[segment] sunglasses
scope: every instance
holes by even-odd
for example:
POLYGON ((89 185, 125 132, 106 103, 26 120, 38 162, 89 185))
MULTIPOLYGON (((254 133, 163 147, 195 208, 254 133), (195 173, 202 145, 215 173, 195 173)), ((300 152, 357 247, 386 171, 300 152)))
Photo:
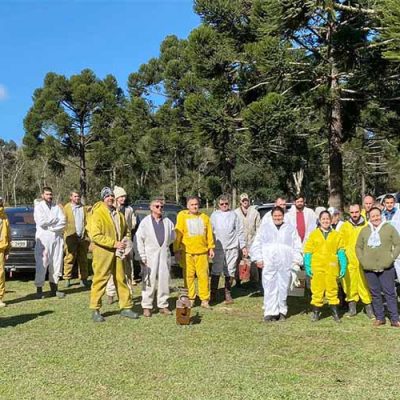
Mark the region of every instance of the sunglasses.
POLYGON ((161 205, 154 205, 155 208, 159 209, 163 209, 165 207, 161 205))
POLYGON ((223 202, 225 203, 219 203, 220 206, 225 206, 230 204, 227 202, 223 202))

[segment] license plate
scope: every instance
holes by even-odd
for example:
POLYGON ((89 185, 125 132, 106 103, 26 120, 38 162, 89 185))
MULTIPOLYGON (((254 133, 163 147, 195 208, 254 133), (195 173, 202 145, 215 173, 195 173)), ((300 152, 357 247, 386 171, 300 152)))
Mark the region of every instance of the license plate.
POLYGON ((28 247, 28 244, 26 240, 13 240, 15 241, 11 241, 11 246, 15 248, 24 248, 28 247))

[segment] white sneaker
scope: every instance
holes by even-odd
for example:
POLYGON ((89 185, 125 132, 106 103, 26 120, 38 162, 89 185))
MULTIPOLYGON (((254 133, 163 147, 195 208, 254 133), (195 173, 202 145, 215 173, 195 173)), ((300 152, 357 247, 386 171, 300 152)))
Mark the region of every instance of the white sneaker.
POLYGON ((5 304, 1 299, 0 302, 0 308, 3 308, 7 306, 6 302, 5 304))

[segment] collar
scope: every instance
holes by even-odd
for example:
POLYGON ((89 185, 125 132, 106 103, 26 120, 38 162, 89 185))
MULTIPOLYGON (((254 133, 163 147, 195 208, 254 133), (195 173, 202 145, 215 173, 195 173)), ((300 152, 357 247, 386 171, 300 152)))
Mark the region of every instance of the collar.
POLYGON ((360 216, 360 218, 357 223, 355 222, 354 222, 350 217, 348 221, 355 227, 363 225, 365 222, 365 220, 363 216, 360 216))

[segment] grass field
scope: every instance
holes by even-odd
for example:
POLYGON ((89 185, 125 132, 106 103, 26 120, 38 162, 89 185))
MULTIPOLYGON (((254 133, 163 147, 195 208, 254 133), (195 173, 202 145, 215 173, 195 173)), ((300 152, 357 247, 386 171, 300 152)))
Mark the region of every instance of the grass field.
MULTIPOLYGON (((188 326, 177 326, 174 318, 156 314, 150 319, 129 320, 120 318, 117 304, 104 306, 106 322, 102 324, 93 324, 88 307, 88 292, 80 290, 77 285, 67 290, 68 296, 64 299, 47 298, 34 301, 30 296, 34 289, 32 281, 7 280, 7 308, 0 310, 0 341, 1 345, 0 380, 0 399, 219 399, 399 399, 398 386, 400 371, 400 330, 386 326, 374 329, 365 315, 361 313, 354 319, 343 318, 342 324, 335 324, 329 316, 314 325, 309 320, 309 316, 301 313, 305 305, 302 299, 289 298, 291 315, 287 322, 265 324, 262 320, 262 298, 250 290, 234 289, 235 304, 229 307, 219 304, 211 311, 194 308, 195 324, 188 326)), ((140 287, 135 290, 135 304, 139 303, 140 287)), ((177 293, 173 292, 171 306, 175 303, 177 293)), ((182 283, 175 279, 171 284, 176 287, 182 283)))

